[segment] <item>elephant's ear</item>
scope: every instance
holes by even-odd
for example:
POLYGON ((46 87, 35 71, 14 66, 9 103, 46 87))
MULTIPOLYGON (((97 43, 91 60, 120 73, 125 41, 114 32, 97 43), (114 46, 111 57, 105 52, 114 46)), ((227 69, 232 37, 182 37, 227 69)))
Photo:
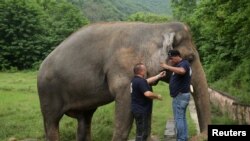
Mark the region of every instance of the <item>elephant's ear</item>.
POLYGON ((163 39, 164 37, 163 43, 163 47, 161 53, 161 57, 166 58, 167 56, 167 52, 172 49, 173 49, 173 44, 175 33, 173 32, 170 32, 163 34, 163 39))

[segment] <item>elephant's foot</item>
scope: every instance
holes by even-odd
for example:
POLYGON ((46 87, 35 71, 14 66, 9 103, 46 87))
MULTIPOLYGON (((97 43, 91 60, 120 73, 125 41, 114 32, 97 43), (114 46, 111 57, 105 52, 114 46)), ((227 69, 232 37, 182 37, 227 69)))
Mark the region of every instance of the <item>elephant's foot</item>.
POLYGON ((189 141, 204 141, 208 139, 208 136, 206 131, 204 132, 203 132, 190 138, 189 141))

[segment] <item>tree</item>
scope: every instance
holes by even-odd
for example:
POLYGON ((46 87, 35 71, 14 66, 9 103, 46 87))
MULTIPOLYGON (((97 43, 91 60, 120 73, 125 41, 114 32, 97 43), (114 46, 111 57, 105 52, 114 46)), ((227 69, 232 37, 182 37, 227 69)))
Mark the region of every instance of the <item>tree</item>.
POLYGON ((9 69, 12 65, 12 67, 16 67, 22 69, 31 67, 32 64, 40 59, 41 53, 43 47, 41 43, 43 42, 41 36, 45 34, 45 28, 44 24, 45 18, 45 14, 39 6, 34 1, 26 0, 4 0, 0 6, 1 11, 0 14, 0 51, 1 49, 0 62, 1 62, 0 69, 9 69))
POLYGON ((49 27, 49 31, 51 43, 50 47, 52 47, 48 53, 52 50, 61 42, 73 32, 85 25, 89 24, 89 20, 82 14, 82 12, 71 4, 62 0, 57 1, 51 0, 47 0, 42 3, 39 4, 43 7, 45 12, 47 13, 49 18, 46 20, 49 27))
POLYGON ((169 20, 170 19, 166 16, 160 16, 155 14, 143 12, 138 12, 134 14, 133 14, 128 17, 128 21, 140 21, 150 23, 165 22, 169 20))
POLYGON ((71 4, 63 1, 53 0, 4 0, 0 6, 1 11, 0 12, 0 70, 9 69, 12 67, 19 69, 26 69, 31 68, 33 64, 42 60, 63 40, 73 32, 84 25, 88 24, 88 20, 82 15, 81 11, 76 8, 71 4))
POLYGON ((249 56, 248 45, 250 41, 246 38, 250 36, 249 31, 249 20, 248 16, 250 9, 250 2, 246 0, 238 1, 228 0, 230 1, 215 1, 203 0, 197 7, 189 20, 189 21, 194 33, 196 42, 205 66, 208 66, 206 70, 207 70, 209 77, 209 81, 215 81, 227 76, 229 72, 236 70, 232 66, 238 66, 240 61, 245 58, 249 56), (223 69, 227 67, 229 69, 223 69), (244 52, 244 54, 241 53, 244 52))
POLYGON ((178 20, 182 21, 186 21, 193 12, 196 6, 197 0, 171 0, 171 4, 173 16, 178 20))
POLYGON ((221 90, 226 91, 233 94, 243 101, 247 100, 248 95, 250 91, 249 84, 250 86, 250 71, 249 67, 250 57, 250 52, 249 48, 250 40, 249 41, 250 33, 249 34, 250 26, 250 21, 249 17, 250 11, 250 1, 246 0, 237 1, 231 0, 224 1, 222 0, 201 0, 192 14, 188 17, 186 21, 188 21, 193 33, 195 41, 204 65, 208 80, 211 84, 221 90))

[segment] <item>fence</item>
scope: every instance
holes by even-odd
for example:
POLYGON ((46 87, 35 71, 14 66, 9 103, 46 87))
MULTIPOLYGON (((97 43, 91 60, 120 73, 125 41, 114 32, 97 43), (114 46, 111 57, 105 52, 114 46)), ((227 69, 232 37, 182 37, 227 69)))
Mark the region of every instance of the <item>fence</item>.
POLYGON ((224 113, 228 114, 230 118, 239 122, 239 124, 250 124, 250 105, 241 104, 236 101, 234 97, 228 95, 228 94, 221 92, 219 92, 215 90, 209 88, 208 90, 210 95, 210 102, 214 105, 218 107, 224 113))

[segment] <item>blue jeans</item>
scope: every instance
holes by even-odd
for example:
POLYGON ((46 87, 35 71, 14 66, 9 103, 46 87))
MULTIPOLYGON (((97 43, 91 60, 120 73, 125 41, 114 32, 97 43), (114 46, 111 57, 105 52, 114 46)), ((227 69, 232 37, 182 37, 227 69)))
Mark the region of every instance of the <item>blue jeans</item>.
POLYGON ((190 93, 182 93, 173 98, 172 104, 174 116, 175 124, 176 122, 177 137, 177 141, 187 141, 188 139, 188 130, 186 116, 186 110, 190 100, 190 93))
POLYGON ((136 140, 134 141, 146 141, 149 135, 150 135, 151 129, 151 114, 145 114, 137 113, 133 113, 134 119, 135 117, 136 125, 136 140))

